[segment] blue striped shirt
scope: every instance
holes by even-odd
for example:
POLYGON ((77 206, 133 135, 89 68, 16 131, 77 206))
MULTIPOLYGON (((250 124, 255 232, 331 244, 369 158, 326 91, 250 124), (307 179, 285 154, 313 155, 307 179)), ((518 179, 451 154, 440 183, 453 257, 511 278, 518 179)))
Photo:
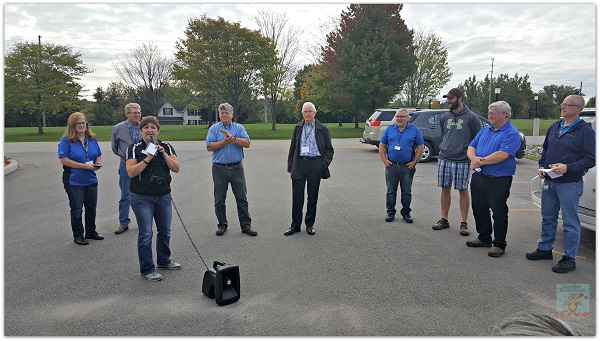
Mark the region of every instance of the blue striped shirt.
POLYGON ((321 156, 316 142, 315 133, 316 126, 315 125, 315 121, 313 120, 312 124, 304 124, 303 127, 300 138, 300 156, 305 156, 312 157, 321 156), (303 148, 308 146, 308 152, 303 152, 303 148))
MULTIPOLYGON (((244 127, 240 124, 233 122, 232 121, 228 127, 221 122, 213 124, 209 129, 206 139, 206 146, 213 142, 218 142, 225 139, 225 135, 220 130, 222 129, 227 131, 232 135, 238 138, 250 139, 244 127)), ((230 143, 222 148, 213 151, 212 160, 213 163, 218 163, 222 164, 240 162, 244 157, 243 148, 234 143, 230 143)))

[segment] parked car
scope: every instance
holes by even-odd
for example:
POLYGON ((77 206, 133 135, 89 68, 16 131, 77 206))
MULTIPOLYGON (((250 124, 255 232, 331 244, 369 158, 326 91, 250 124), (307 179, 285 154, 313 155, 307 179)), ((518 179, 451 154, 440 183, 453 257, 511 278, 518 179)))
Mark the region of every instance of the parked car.
MULTIPOLYGON (((418 127, 422 134, 425 141, 425 147, 420 162, 428 162, 439 154, 439 146, 442 140, 442 133, 439 121, 442 115, 449 110, 446 109, 406 108, 410 116, 409 123, 418 127)), ((388 126, 393 125, 395 121, 394 116, 399 108, 389 108, 385 109, 377 109, 365 123, 365 128, 361 142, 378 146, 382 134, 388 126)), ((525 135, 519 131, 521 139, 521 145, 519 150, 515 156, 520 159, 524 157, 526 144, 525 135)), ((477 114, 482 127, 484 127, 490 124, 489 120, 477 114)))
MULTIPOLYGON (((592 167, 583 177, 584 183, 584 191, 579 203, 578 214, 580 221, 582 227, 592 231, 596 231, 596 221, 595 217, 596 199, 595 186, 596 188, 596 167, 592 167)), ((532 179, 531 186, 531 198, 535 206, 541 208, 541 200, 543 181, 544 180, 536 176, 532 179)), ((584 121, 592 123, 592 129, 596 129, 595 125, 596 108, 591 109, 585 109, 581 112, 580 116, 584 121)))

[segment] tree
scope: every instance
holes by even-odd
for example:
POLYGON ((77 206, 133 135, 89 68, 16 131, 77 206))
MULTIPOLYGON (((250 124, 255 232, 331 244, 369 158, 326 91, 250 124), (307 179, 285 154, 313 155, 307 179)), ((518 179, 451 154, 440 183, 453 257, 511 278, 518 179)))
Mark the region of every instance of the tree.
MULTIPOLYGON (((234 108, 234 112, 238 114, 239 109, 244 106, 249 108, 253 99, 264 89, 262 84, 263 73, 270 72, 277 62, 277 54, 274 45, 270 39, 262 36, 260 32, 242 28, 239 23, 229 23, 222 18, 214 19, 208 18, 204 15, 200 18, 190 19, 184 33, 186 38, 177 40, 175 54, 174 75, 177 80, 189 82, 196 93, 211 99, 211 106, 215 106, 221 101, 228 101, 234 108)), ((241 116, 235 115, 236 120, 241 116)))
POLYGON ((585 107, 590 108, 595 108, 596 106, 596 96, 591 96, 588 101, 585 106, 585 107))
POLYGON ((407 80, 402 89, 403 96, 406 100, 405 106, 418 106, 426 99, 428 94, 436 95, 449 82, 452 75, 448 65, 448 51, 442 44, 441 38, 432 32, 427 32, 421 27, 414 32, 414 36, 413 43, 415 47, 414 52, 416 63, 416 70, 407 80))
POLYGON ((296 58, 299 48, 299 38, 301 34, 300 30, 296 27, 289 26, 287 17, 285 12, 275 12, 271 10, 261 9, 253 18, 263 36, 270 38, 276 47, 278 57, 277 62, 270 71, 264 73, 263 84, 263 94, 266 102, 270 108, 272 115, 272 130, 276 130, 276 119, 278 111, 278 103, 282 101, 284 93, 290 86, 297 68, 296 58))
POLYGON ((412 44, 413 32, 408 29, 400 15, 403 4, 351 4, 347 11, 343 11, 338 29, 327 36, 327 45, 322 51, 323 66, 325 71, 324 84, 328 94, 328 101, 322 104, 330 109, 353 113, 355 118, 355 127, 358 128, 359 114, 365 117, 375 109, 390 102, 393 96, 400 92, 402 85, 415 69, 414 48, 412 44))
POLYGON ((88 117, 89 121, 96 125, 113 125, 125 119, 124 112, 124 106, 133 100, 131 90, 126 87, 121 83, 111 82, 105 91, 102 87, 98 87, 93 95, 95 102, 90 105, 87 111, 89 113, 88 117))
POLYGON ((149 44, 144 44, 130 51, 125 59, 113 63, 113 66, 119 76, 126 85, 135 89, 143 112, 150 111, 154 116, 165 102, 164 94, 172 77, 173 65, 173 60, 160 52, 157 45, 151 43, 149 44))
POLYGON ((72 52, 71 47, 63 45, 57 45, 50 43, 38 44, 24 42, 14 44, 5 57, 5 106, 8 111, 18 111, 37 115, 38 134, 43 134, 43 113, 53 114, 62 108, 75 106, 80 104, 78 100, 82 86, 77 82, 82 76, 91 71, 86 68, 79 53, 72 52))

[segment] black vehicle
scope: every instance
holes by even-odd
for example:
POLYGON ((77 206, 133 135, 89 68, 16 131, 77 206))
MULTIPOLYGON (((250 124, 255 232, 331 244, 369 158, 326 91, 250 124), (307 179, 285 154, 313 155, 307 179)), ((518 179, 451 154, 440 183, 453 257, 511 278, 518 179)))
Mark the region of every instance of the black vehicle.
MULTIPOLYGON (((447 109, 430 109, 412 108, 408 110, 410 117, 409 122, 419 128, 423 136, 425 143, 425 148, 420 162, 429 162, 433 157, 437 157, 439 153, 439 146, 442 140, 442 134, 441 127, 439 122, 442 115, 448 111, 447 109)), ((362 142, 379 146, 379 140, 383 131, 390 125, 394 125, 394 114, 397 109, 379 109, 367 120, 362 142), (373 127, 380 127, 376 132, 373 127)), ((516 159, 524 158, 526 143, 525 135, 519 131, 521 139, 521 145, 516 155, 516 159)), ((477 115, 482 127, 490 125, 489 119, 477 115)))

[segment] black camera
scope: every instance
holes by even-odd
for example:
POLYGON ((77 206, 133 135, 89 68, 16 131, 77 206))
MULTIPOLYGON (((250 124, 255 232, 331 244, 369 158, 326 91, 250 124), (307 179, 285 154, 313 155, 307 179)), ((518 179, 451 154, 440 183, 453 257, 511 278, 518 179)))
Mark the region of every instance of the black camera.
POLYGON ((152 174, 149 180, 150 183, 162 184, 164 180, 164 178, 159 176, 153 175, 152 174))

